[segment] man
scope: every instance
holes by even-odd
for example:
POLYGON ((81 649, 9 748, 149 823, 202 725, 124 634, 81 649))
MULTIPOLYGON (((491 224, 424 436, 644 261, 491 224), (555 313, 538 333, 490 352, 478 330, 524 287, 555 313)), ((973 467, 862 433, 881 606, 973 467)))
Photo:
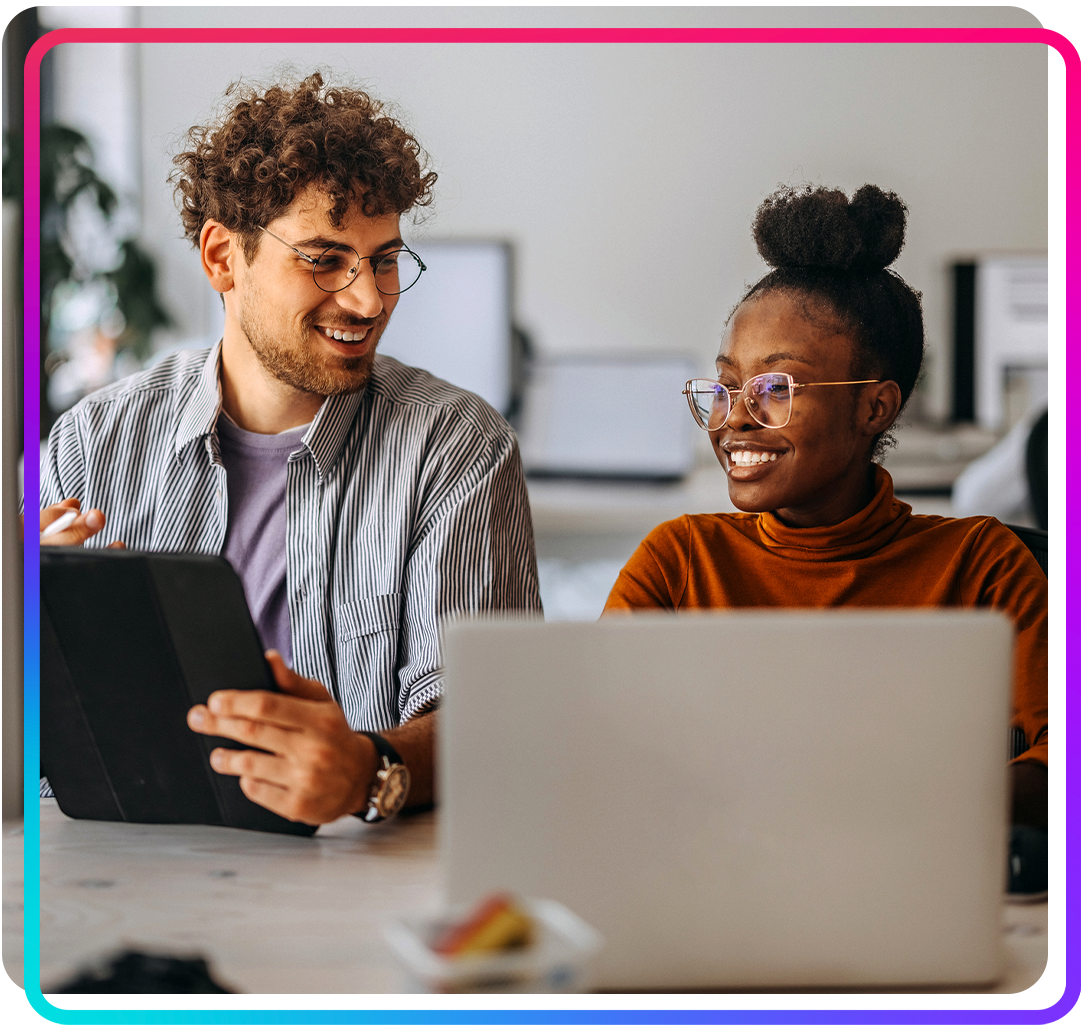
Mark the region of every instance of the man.
POLYGON ((192 730, 239 741, 265 751, 215 749, 210 760, 217 772, 238 776, 246 796, 287 818, 317 825, 354 812, 375 820, 390 809, 388 768, 403 763, 410 774, 409 806, 432 802, 435 713, 442 691, 439 643, 441 621, 461 613, 540 609, 530 516, 515 436, 480 398, 374 352, 397 301, 425 269, 400 238, 400 215, 431 200, 435 173, 423 171, 418 143, 368 95, 350 88, 331 89, 315 74, 298 84, 244 91, 222 122, 192 129, 174 175, 185 230, 226 310, 223 338, 211 351, 185 352, 86 398, 59 419, 50 435, 41 482, 42 530, 69 510, 82 510, 72 525, 42 544, 121 544, 140 549, 224 554, 239 572, 281 693, 222 691, 188 713, 192 730))

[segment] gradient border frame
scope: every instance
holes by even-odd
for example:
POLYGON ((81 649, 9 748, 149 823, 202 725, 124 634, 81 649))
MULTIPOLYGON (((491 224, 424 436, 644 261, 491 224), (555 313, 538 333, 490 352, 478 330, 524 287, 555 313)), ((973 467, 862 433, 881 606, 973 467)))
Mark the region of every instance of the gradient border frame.
MULTIPOLYGON (((705 1024, 1045 1024, 1066 1016, 1080 999, 1081 984, 1081 394, 1075 386, 1068 390, 1066 417, 1066 713, 1067 733, 1066 832, 1066 960, 1064 993, 1050 1008, 1032 1009, 835 1009, 548 1009, 544 1010, 324 1009, 111 1009, 73 1010, 54 1006, 44 998, 40 985, 40 822, 37 789, 39 759, 40 693, 39 543, 37 532, 24 533, 24 811, 36 811, 24 819, 24 875, 24 988, 31 1007, 45 1019, 64 1024, 705 1024)), ((232 43, 709 43, 876 44, 880 43, 1041 44, 1058 51, 1065 64, 1066 381, 1081 384, 1081 59, 1068 38, 1047 29, 1011 28, 340 28, 327 26, 318 28, 137 28, 59 29, 44 35, 31 47, 24 68, 24 311, 35 311, 40 303, 40 112, 40 64, 47 51, 62 43, 232 43)), ((35 452, 40 436, 40 319, 24 316, 24 452, 35 452)), ((24 495, 38 494, 41 471, 34 460, 24 462, 24 495)))

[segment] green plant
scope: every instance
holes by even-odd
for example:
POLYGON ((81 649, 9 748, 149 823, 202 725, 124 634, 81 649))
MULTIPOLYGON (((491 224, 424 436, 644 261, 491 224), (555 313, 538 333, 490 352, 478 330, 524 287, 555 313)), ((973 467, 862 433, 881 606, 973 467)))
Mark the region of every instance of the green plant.
MULTIPOLYGON (((109 323, 115 349, 128 349, 140 360, 150 355, 152 330, 171 324, 171 319, 157 298, 155 262, 130 238, 116 242, 109 233, 119 205, 115 191, 97 175, 90 143, 78 130, 52 123, 41 127, 41 397, 42 433, 46 433, 59 412, 52 409, 47 398, 48 377, 63 360, 63 353, 50 352, 51 329, 57 301, 82 289, 97 289, 105 298, 101 318, 109 323), (72 235, 73 215, 80 204, 89 204, 100 215, 104 230, 97 244, 94 265, 80 257, 72 235)), ((6 173, 22 165, 14 140, 5 139, 5 191, 11 176, 6 173)))

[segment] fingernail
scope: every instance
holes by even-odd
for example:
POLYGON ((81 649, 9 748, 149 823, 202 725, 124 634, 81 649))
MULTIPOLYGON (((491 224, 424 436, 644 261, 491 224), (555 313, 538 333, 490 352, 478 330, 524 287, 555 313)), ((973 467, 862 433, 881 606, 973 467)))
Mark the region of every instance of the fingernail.
POLYGON ((217 695, 212 695, 209 699, 207 705, 210 710, 216 713, 220 712, 222 703, 221 698, 217 695))
POLYGON ((220 769, 223 759, 222 751, 215 749, 210 756, 210 762, 212 767, 217 770, 220 769))
POLYGON ((97 530, 104 526, 104 519, 101 513, 96 510, 91 510, 86 516, 86 524, 90 529, 97 530))
POLYGON ((191 726, 200 727, 205 723, 205 716, 202 710, 194 709, 188 713, 188 719, 191 726))

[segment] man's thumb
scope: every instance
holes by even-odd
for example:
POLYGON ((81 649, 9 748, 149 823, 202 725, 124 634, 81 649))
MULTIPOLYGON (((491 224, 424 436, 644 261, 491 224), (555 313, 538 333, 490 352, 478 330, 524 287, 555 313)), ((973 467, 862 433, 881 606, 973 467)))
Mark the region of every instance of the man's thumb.
POLYGON ((319 682, 300 676, 287 666, 279 653, 275 650, 267 650, 265 655, 277 684, 283 692, 300 697, 320 701, 329 701, 331 697, 328 691, 319 682))

